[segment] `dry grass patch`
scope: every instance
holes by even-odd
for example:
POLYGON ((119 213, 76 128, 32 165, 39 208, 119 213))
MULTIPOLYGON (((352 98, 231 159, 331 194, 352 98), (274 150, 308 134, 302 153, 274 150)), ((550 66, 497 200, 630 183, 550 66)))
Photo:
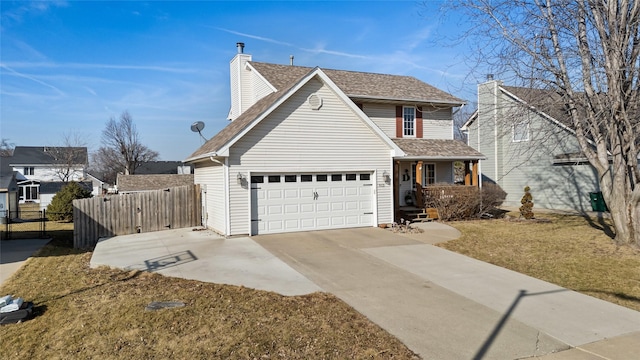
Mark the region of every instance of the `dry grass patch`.
POLYGON ((523 221, 504 219, 455 222, 448 223, 462 232, 462 238, 438 245, 444 248, 490 263, 503 267, 583 293, 636 310, 640 311, 640 249, 623 246, 617 246, 603 230, 611 226, 607 220, 567 215, 545 214, 539 216, 544 221, 523 221))
POLYGON ((295 359, 416 359, 416 355, 399 341, 334 296, 324 293, 315 293, 307 296, 287 297, 273 293, 245 288, 173 278, 145 272, 125 272, 107 268, 89 269, 90 253, 52 244, 44 247, 37 257, 33 258, 0 289, 1 294, 14 294, 34 302, 36 316, 27 322, 0 327, 1 357, 31 359, 255 359, 287 358, 295 359), (148 311, 144 308, 152 301, 180 301, 186 303, 185 307, 148 311))

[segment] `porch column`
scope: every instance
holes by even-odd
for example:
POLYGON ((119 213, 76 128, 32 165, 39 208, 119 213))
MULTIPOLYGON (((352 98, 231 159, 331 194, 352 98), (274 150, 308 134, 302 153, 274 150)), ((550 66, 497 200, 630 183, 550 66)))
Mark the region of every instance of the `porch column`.
POLYGON ((470 161, 464 161, 464 185, 468 186, 471 185, 472 179, 471 181, 471 176, 470 161))
POLYGON ((422 186, 423 182, 423 163, 422 161, 418 161, 416 165, 416 180, 415 178, 416 186, 416 204, 419 208, 423 208, 424 206, 422 186))
POLYGON ((393 197, 394 211, 394 217, 393 221, 397 221, 400 217, 399 200, 400 202, 399 195, 399 183, 400 161, 395 161, 393 168, 393 197))
POLYGON ((472 161, 472 185, 476 187, 480 186, 479 185, 478 163, 478 160, 474 160, 476 161, 472 161))

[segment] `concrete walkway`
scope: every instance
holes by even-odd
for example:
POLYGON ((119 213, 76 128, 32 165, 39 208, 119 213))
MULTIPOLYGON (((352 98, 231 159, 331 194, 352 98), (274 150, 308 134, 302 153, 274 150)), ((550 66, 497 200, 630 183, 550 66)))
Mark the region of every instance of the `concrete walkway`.
POLYGON ((0 285, 10 278, 24 263, 29 257, 42 247, 48 243, 51 239, 18 239, 14 240, 4 240, 0 241, 0 285))
POLYGON ((400 234, 376 228, 366 228, 244 237, 224 239, 211 232, 183 229, 115 237, 99 242, 91 260, 91 266, 105 265, 158 272, 166 275, 217 283, 239 285, 291 295, 322 291, 333 293, 402 341, 425 359, 519 359, 541 356, 546 360, 636 359, 640 351, 640 313, 430 245, 460 236, 455 229, 439 223, 424 223, 422 234, 400 234))

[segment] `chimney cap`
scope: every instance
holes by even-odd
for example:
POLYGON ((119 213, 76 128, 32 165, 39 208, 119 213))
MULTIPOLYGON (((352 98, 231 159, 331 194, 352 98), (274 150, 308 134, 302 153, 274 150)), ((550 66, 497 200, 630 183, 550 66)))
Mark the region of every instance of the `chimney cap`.
POLYGON ((238 53, 242 54, 244 49, 245 44, 242 42, 237 42, 236 44, 238 52, 238 53))

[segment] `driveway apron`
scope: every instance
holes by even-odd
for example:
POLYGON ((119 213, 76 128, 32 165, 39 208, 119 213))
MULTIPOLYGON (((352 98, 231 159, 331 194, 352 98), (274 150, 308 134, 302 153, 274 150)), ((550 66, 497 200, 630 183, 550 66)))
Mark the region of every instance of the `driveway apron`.
POLYGON ((407 236, 376 228, 351 229, 255 236, 254 240, 325 290, 335 295, 401 340, 411 349, 426 359, 514 359, 542 355, 567 349, 571 347, 640 330, 640 313, 569 291, 559 287, 441 249, 407 236), (615 322, 617 327, 608 327, 609 322, 615 322))

